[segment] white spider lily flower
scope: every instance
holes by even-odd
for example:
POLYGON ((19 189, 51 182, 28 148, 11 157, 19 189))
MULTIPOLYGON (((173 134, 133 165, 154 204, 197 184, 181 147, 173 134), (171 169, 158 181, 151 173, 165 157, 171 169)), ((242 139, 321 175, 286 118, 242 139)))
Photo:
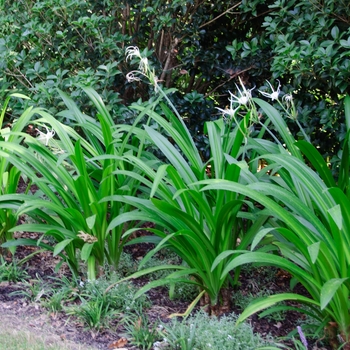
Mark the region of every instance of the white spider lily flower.
POLYGON ((126 60, 131 60, 135 57, 136 57, 140 60, 138 70, 139 71, 143 74, 145 74, 147 71, 149 67, 149 65, 147 57, 143 57, 140 52, 138 47, 135 46, 131 46, 126 49, 126 56, 127 54, 126 60))
POLYGON ((131 46, 126 48, 126 60, 131 60, 135 57, 139 59, 139 65, 137 70, 134 70, 128 73, 126 76, 128 82, 141 81, 140 75, 148 79, 153 86, 155 87, 155 91, 159 90, 158 89, 158 79, 153 69, 152 71, 147 57, 143 57, 140 52, 139 48, 135 46, 131 46))
POLYGON ((259 90, 260 93, 264 96, 271 99, 273 101, 278 99, 280 92, 280 87, 281 85, 279 80, 277 80, 279 83, 277 89, 278 90, 274 90, 273 86, 271 85, 269 81, 267 81, 271 89, 272 93, 267 93, 259 90))
POLYGON ((236 113, 240 108, 240 106, 239 106, 235 109, 232 108, 232 103, 230 108, 223 109, 216 107, 216 109, 217 109, 221 112, 222 112, 224 119, 225 119, 226 114, 230 119, 235 117, 236 113))
POLYGON ((148 58, 146 57, 141 57, 139 65, 139 70, 144 73, 146 73, 149 67, 148 58))
POLYGON ((255 87, 251 89, 246 89, 240 78, 239 79, 240 83, 242 87, 242 90, 239 88, 237 84, 236 85, 237 89, 239 93, 239 96, 237 96, 233 94, 230 92, 231 97, 230 100, 231 104, 233 103, 237 103, 240 105, 247 105, 248 103, 252 98, 252 96, 251 91, 254 90, 255 87))
POLYGON ((138 71, 132 71, 130 72, 126 75, 127 82, 128 81, 130 83, 136 81, 141 81, 141 79, 136 75, 133 73, 140 74, 142 73, 138 71))
POLYGON ((141 59, 142 57, 140 53, 139 48, 136 46, 130 46, 126 48, 126 56, 127 54, 126 60, 132 60, 134 56, 139 57, 141 59))
POLYGON ((38 129, 35 129, 38 133, 39 134, 37 138, 40 141, 47 146, 48 146, 49 140, 54 137, 55 133, 55 130, 52 129, 51 132, 44 124, 44 128, 46 129, 46 134, 38 129))
MULTIPOLYGON (((282 99, 284 102, 288 111, 288 117, 292 119, 293 120, 297 121, 298 112, 294 103, 294 99, 293 98, 292 93, 288 93, 290 94, 285 94, 282 99)), ((309 139, 305 136, 304 134, 305 139, 309 139)))
POLYGON ((288 108, 290 107, 293 101, 293 97, 291 93, 289 94, 285 94, 282 99, 283 100, 284 100, 288 108))

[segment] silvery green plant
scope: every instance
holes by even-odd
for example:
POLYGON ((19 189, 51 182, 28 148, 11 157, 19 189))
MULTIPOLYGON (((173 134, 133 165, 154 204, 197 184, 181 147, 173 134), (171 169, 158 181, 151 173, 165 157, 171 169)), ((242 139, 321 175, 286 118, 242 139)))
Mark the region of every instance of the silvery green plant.
POLYGON ((171 320, 170 322, 161 324, 158 330, 163 339, 161 343, 162 347, 159 345, 158 349, 164 348, 167 349, 207 349, 205 350, 214 349, 230 350, 233 349, 262 349, 279 349, 274 346, 274 342, 272 338, 264 340, 258 335, 253 333, 251 326, 246 323, 241 324, 235 328, 236 315, 232 314, 226 315, 219 318, 215 317, 210 317, 202 311, 197 313, 182 321, 176 320, 171 320))

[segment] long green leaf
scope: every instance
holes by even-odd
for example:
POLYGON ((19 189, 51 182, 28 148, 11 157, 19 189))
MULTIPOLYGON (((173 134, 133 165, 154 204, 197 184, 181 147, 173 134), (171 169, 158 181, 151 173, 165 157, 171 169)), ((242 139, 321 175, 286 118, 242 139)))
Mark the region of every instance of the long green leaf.
POLYGON ((322 287, 320 295, 320 306, 321 310, 325 309, 329 303, 332 299, 334 295, 344 282, 349 279, 348 277, 346 278, 334 278, 327 281, 322 287))
POLYGON ((297 294, 289 293, 280 294, 269 296, 261 300, 261 299, 252 302, 242 313, 238 318, 236 322, 236 325, 240 324, 250 316, 262 310, 272 306, 282 301, 292 300, 303 303, 310 304, 318 306, 319 304, 315 301, 311 299, 297 294))
POLYGON ((350 96, 348 95, 347 94, 344 100, 345 118, 347 130, 349 131, 350 129, 350 96))
POLYGON ((147 126, 145 126, 146 131, 150 136, 153 141, 163 153, 171 164, 175 167, 181 176, 181 177, 186 184, 191 183, 196 181, 197 179, 195 175, 190 167, 186 161, 175 147, 163 136, 159 133, 153 129, 147 126))
POLYGON ((327 187, 334 187, 337 185, 336 184, 332 175, 332 174, 323 158, 314 146, 308 142, 302 140, 297 142, 296 141, 296 145, 308 159, 319 174, 325 183, 327 187))
POLYGON ((272 106, 268 103, 263 100, 256 98, 252 99, 260 106, 272 122, 278 133, 286 144, 288 149, 292 155, 299 159, 303 159, 299 150, 295 145, 295 140, 290 131, 287 125, 278 111, 272 106))
POLYGON ((66 246, 72 242, 72 239, 66 239, 56 244, 54 248, 53 255, 54 256, 55 256, 61 253, 66 247, 66 246))

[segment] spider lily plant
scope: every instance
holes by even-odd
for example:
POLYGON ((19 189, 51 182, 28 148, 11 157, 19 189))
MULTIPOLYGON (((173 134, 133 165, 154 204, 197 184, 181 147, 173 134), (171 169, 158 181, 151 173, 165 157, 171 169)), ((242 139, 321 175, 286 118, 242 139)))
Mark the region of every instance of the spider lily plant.
POLYGON ((249 252, 239 255, 233 250, 222 253, 213 264, 212 269, 225 260, 222 276, 223 281, 229 272, 244 264, 257 262, 268 265, 274 265, 291 273, 293 277, 292 286, 300 282, 308 292, 308 297, 292 293, 283 293, 252 302, 237 320, 241 322, 252 314, 285 300, 292 300, 311 306, 311 310, 301 307, 299 311, 311 314, 319 321, 320 329, 325 328, 328 334, 332 335, 334 343, 341 338, 345 349, 349 347, 350 327, 349 301, 350 283, 350 257, 349 252, 350 238, 349 155, 350 119, 350 97, 345 98, 345 113, 348 130, 343 149, 339 177, 335 179, 321 155, 309 142, 299 141, 292 145, 299 148, 298 155, 303 154, 308 163, 298 156, 282 151, 271 154, 265 153, 263 157, 276 174, 274 183, 257 182, 245 185, 226 180, 205 180, 192 186, 206 185, 201 191, 225 190, 244 195, 261 204, 275 217, 277 226, 273 228, 264 228, 255 237, 249 252), (268 234, 274 236, 274 245, 280 250, 280 255, 255 250, 260 240, 268 234))
MULTIPOLYGON (((7 106, 11 98, 16 98, 27 99, 29 98, 21 94, 16 94, 16 93, 9 96, 5 101, 0 116, 0 141, 11 143, 19 144, 23 139, 19 132, 26 128, 32 117, 35 112, 33 109, 28 109, 18 120, 13 123, 12 128, 3 126, 7 106)), ((0 195, 12 194, 16 193, 21 174, 19 170, 10 163, 6 157, 0 157, 0 180, 1 184, 0 191, 0 195)), ((16 212, 16 208, 21 203, 17 201, 12 201, 0 206, 0 245, 6 241, 12 239, 12 234, 9 230, 15 226, 18 220, 18 216, 16 212)), ((10 248, 13 253, 15 248, 10 248)))
MULTIPOLYGON (((136 147, 131 149, 121 135, 116 140, 111 136, 116 127, 101 99, 92 89, 84 88, 98 110, 99 122, 82 114, 71 99, 61 92, 62 97, 69 109, 64 114, 72 119, 84 134, 84 138, 70 127, 62 124, 44 110, 36 109, 35 113, 42 117, 32 122, 51 126, 46 129, 52 134, 48 136, 40 134, 38 139, 25 135, 25 145, 1 142, 2 155, 38 186, 39 190, 35 196, 27 196, 18 210, 17 216, 26 212, 39 222, 35 224, 25 224, 13 228, 12 231, 19 230, 30 232, 38 232, 43 234, 39 240, 19 239, 7 242, 4 246, 8 247, 22 244, 27 245, 38 245, 53 251, 54 255, 60 254, 67 262, 74 273, 78 273, 79 269, 78 250, 82 260, 86 261, 88 266, 88 278, 94 280, 106 258, 109 264, 117 268, 125 239, 122 238, 123 226, 108 227, 109 222, 122 211, 128 211, 128 205, 116 202, 101 202, 101 199, 116 193, 133 195, 137 189, 137 180, 122 175, 114 176, 113 172, 117 169, 122 169, 124 164, 120 156, 123 152, 136 153, 140 150, 136 147), (43 243, 42 238, 46 235, 52 236, 56 243, 52 246, 43 243)), ((1 203, 7 203, 10 197, 0 197, 1 203)))
MULTIPOLYGON (((134 197, 128 196, 114 196, 103 200, 125 202, 137 208, 134 212, 122 214, 113 220, 109 226, 110 230, 137 216, 141 220, 155 222, 156 228, 148 229, 153 235, 138 238, 130 243, 151 242, 157 246, 144 258, 139 267, 140 271, 128 278, 134 278, 159 269, 172 269, 176 271, 166 278, 149 283, 139 291, 139 295, 156 286, 167 284, 173 285, 178 281, 196 284, 204 295, 201 300, 208 306, 209 312, 216 314, 229 310, 229 295, 227 291, 229 285, 238 286, 239 268, 232 277, 229 272, 222 279, 224 261, 216 265, 215 270, 211 268, 214 261, 220 254, 228 249, 233 249, 238 253, 247 248, 260 228, 267 220, 268 216, 256 208, 241 194, 219 189, 203 192, 202 185, 191 186, 191 184, 203 179, 230 179, 234 181, 257 181, 254 175, 247 171, 245 162, 235 161, 243 155, 242 146, 248 130, 249 114, 234 128, 233 119, 226 122, 222 119, 206 124, 212 158, 206 164, 202 159, 183 121, 173 114, 165 104, 160 103, 164 116, 150 110, 146 113, 161 127, 161 132, 148 126, 144 127, 148 139, 154 143, 166 158, 165 162, 158 160, 156 163, 141 159, 129 159, 147 176, 142 183, 143 196, 134 197), (188 267, 167 265, 141 270, 154 253, 165 247, 173 250, 187 263, 188 267), (191 275, 193 279, 181 279, 185 275, 191 275), (241 166, 244 170, 245 176, 241 176, 241 166)), ((135 107, 143 114, 144 107, 135 107)), ((130 234, 133 230, 125 233, 130 234)))

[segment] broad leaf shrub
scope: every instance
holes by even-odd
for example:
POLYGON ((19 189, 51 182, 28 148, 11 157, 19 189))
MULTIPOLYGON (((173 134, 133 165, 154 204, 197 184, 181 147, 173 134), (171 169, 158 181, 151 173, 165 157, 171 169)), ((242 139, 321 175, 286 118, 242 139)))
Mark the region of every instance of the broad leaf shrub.
MULTIPOLYGON (((83 107, 87 101, 79 90, 75 89, 74 84, 80 82, 94 88, 110 102, 108 106, 118 112, 114 105, 118 103, 118 95, 126 102, 135 101, 140 97, 147 98, 150 92, 145 84, 126 84, 124 75, 127 71, 124 62, 124 48, 131 44, 146 48, 148 54, 153 56, 159 77, 167 88, 176 87, 183 94, 194 92, 205 95, 218 94, 233 85, 233 79, 239 72, 250 70, 241 65, 235 66, 231 60, 231 55, 225 48, 232 40, 233 32, 244 41, 248 27, 257 26, 262 22, 263 18, 258 21, 251 14, 252 9, 236 1, 218 1, 213 5, 211 1, 193 2, 173 1, 169 3, 163 0, 155 2, 148 0, 124 2, 87 0, 42 0, 38 1, 26 0, 14 2, 4 0, 1 5, 0 28, 1 37, 0 44, 1 70, 0 85, 2 91, 14 87, 26 93, 33 93, 32 99, 55 115, 60 101, 55 88, 73 91, 74 97, 82 97, 83 107), (241 7, 247 12, 241 18, 238 14, 241 7)), ((184 108, 190 108, 191 101, 184 108)), ((205 107, 201 113, 206 114, 205 107)))
MULTIPOLYGON (((336 1, 332 0, 318 1, 275 0, 271 1, 257 0, 259 1, 243 1, 243 6, 253 8, 263 19, 256 27, 252 27, 252 31, 243 40, 233 35, 232 42, 227 47, 235 63, 247 66, 253 61, 257 70, 250 70, 250 84, 261 86, 258 75, 268 70, 268 79, 280 79, 285 93, 297 91, 297 106, 299 113, 299 118, 307 134, 323 156, 328 156, 334 161, 338 161, 341 144, 346 134, 346 127, 344 119, 341 113, 344 95, 349 92, 349 72, 350 62, 348 53, 350 45, 350 7, 347 1, 336 1)), ((300 129, 292 122, 287 123, 295 136, 300 129)), ((264 80, 267 76, 262 74, 264 80)))
MULTIPOLYGON (((47 108, 54 115, 64 107, 56 88, 71 92, 74 98, 79 98, 81 106, 93 108, 81 90, 76 88, 76 83, 83 83, 98 90, 110 103, 109 108, 114 108, 114 112, 118 111, 119 99, 118 94, 114 87, 115 80, 121 73, 119 68, 123 50, 123 41, 130 41, 130 36, 121 32, 118 21, 114 19, 115 4, 108 2, 102 7, 98 1, 72 0, 67 1, 55 0, 34 1, 28 0, 15 1, 17 2, 4 1, 2 6, 0 19, 1 25, 0 55, 1 59, 0 89, 3 94, 7 94, 8 89, 16 88, 26 94, 31 96, 33 105, 47 108)), ((17 116, 23 109, 23 105, 17 104, 12 104, 13 112, 17 116)))
POLYGON ((9 195, 0 197, 1 205, 7 206, 15 200, 21 201, 16 214, 20 215, 26 213, 35 219, 37 223, 31 223, 12 228, 11 232, 21 229, 30 232, 38 232, 43 234, 38 241, 27 239, 19 239, 7 242, 4 247, 20 245, 37 245, 53 251, 54 255, 60 255, 68 264, 75 275, 80 271, 78 255, 88 265, 88 278, 94 280, 106 261, 113 267, 117 268, 125 241, 122 237, 124 226, 115 226, 112 230, 108 226, 110 221, 121 212, 128 211, 129 206, 115 202, 101 202, 102 199, 113 194, 134 194, 137 190, 137 180, 126 176, 121 172, 114 174, 118 170, 124 170, 124 164, 121 158, 124 152, 135 154, 142 151, 142 144, 134 146, 132 140, 128 139, 127 133, 120 132, 118 136, 112 137, 112 131, 118 132, 117 128, 99 96, 89 88, 84 89, 98 110, 99 121, 82 114, 73 101, 61 92, 62 97, 69 109, 63 113, 80 129, 82 136, 69 126, 62 124, 46 111, 39 108, 32 110, 32 115, 37 114, 42 118, 31 120, 34 124, 43 126, 47 129, 36 138, 26 134, 21 134, 25 140, 24 144, 2 141, 0 144, 2 156, 10 163, 17 167, 25 176, 38 186, 39 190, 35 195, 9 195), (55 245, 44 244, 42 240, 45 235, 53 236, 55 245))
MULTIPOLYGON (((83 112, 93 116, 94 108, 84 93, 76 85, 80 83, 93 88, 100 94, 114 118, 129 123, 135 118, 134 112, 127 107, 133 102, 154 96, 148 85, 141 82, 126 82, 125 78, 128 68, 124 61, 124 49, 131 44, 143 47, 154 63, 158 77, 166 88, 175 88, 179 91, 170 97, 179 112, 183 116, 198 148, 209 157, 205 135, 203 131, 204 123, 216 118, 215 101, 224 106, 228 90, 234 91, 238 76, 251 85, 261 86, 268 79, 279 79, 283 84, 285 92, 299 91, 297 107, 306 132, 324 155, 331 157, 337 163, 340 144, 345 135, 345 126, 337 107, 349 86, 349 19, 350 9, 346 1, 329 0, 322 2, 304 0, 300 1, 270 0, 239 1, 233 0, 189 2, 177 1, 153 1, 147 0, 126 2, 86 0, 29 0, 13 1, 5 0, 1 2, 0 31, 0 101, 4 100, 11 88, 30 96, 32 101, 12 102, 8 118, 19 116, 28 104, 47 108, 53 115, 65 108, 57 92, 57 88, 70 93, 83 112)), ((292 121, 288 127, 294 128, 292 121)))

